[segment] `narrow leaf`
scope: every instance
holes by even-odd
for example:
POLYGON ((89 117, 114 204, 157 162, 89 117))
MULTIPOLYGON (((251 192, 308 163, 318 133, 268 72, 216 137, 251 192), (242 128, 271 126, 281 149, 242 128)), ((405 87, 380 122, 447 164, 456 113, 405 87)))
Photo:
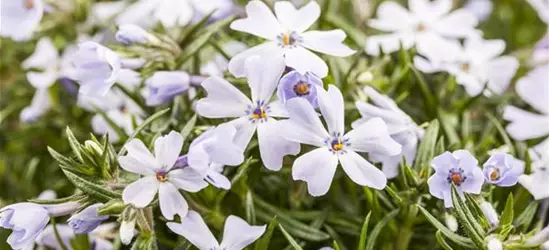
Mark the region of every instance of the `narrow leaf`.
POLYGON ((370 211, 365 218, 365 219, 362 226, 360 237, 359 239, 358 250, 364 250, 366 246, 366 242, 368 229, 369 222, 371 215, 371 211, 370 211))
POLYGON ((275 228, 277 227, 278 223, 277 217, 275 215, 270 221, 265 234, 255 243, 254 250, 268 250, 268 247, 273 233, 275 228))
POLYGON ((472 240, 468 238, 464 237, 453 232, 445 226, 432 215, 425 209, 423 207, 419 206, 418 207, 422 213, 432 225, 442 233, 442 234, 453 242, 461 246, 469 248, 474 248, 474 246, 472 240))
POLYGON ((281 231, 292 247, 296 250, 303 250, 302 248, 290 234, 285 230, 283 226, 279 224, 278 226, 281 231))
POLYGON ((365 249, 368 250, 372 250, 374 249, 377 237, 379 236, 382 230, 389 222, 391 220, 399 214, 400 209, 395 209, 397 210, 394 210, 388 214, 379 222, 376 225, 368 238, 367 244, 365 249))
MULTIPOLYGON (((127 139, 126 143, 130 141, 136 137, 142 130, 153 122, 157 119, 161 117, 165 114, 171 109, 168 108, 157 112, 145 120, 142 124, 137 127, 132 135, 127 139)), ((123 148, 119 151, 118 156, 121 156, 125 154, 126 150, 126 148, 125 147, 121 147, 123 148)))

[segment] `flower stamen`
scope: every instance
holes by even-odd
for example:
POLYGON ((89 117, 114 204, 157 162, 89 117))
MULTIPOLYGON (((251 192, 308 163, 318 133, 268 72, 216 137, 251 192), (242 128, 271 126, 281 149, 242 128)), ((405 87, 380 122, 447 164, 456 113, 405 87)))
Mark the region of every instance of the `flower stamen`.
POLYGON ((33 9, 35 5, 34 2, 34 0, 25 0, 23 1, 24 7, 28 10, 33 9))
POLYGON ((297 96, 304 96, 309 94, 310 92, 310 84, 309 84, 305 82, 299 81, 294 87, 294 92, 295 92, 297 96))
POLYGON ((166 172, 160 171, 156 173, 156 179, 160 182, 164 182, 168 181, 168 177, 166 172))
POLYGON ((464 172, 465 171, 460 168, 458 169, 453 168, 449 171, 448 175, 447 180, 449 183, 452 183, 458 186, 459 186, 468 178, 465 176, 463 176, 464 172))

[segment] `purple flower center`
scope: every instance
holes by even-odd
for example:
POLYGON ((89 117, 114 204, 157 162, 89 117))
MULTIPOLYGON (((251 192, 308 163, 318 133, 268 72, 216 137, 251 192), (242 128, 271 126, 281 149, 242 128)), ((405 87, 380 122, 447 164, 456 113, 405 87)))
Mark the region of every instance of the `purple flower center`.
POLYGON ((303 96, 308 95, 310 94, 310 90, 311 84, 301 81, 299 81, 294 87, 293 89, 296 95, 299 96, 303 96))
POLYGON ((264 101, 257 101, 255 106, 249 106, 247 110, 246 109, 246 114, 250 116, 249 120, 253 123, 257 122, 258 121, 262 122, 267 120, 270 109, 268 105, 267 104, 266 106, 264 101))
POLYGON ((297 32, 293 31, 290 32, 282 33, 277 36, 280 45, 284 47, 295 47, 298 43, 302 41, 302 39, 298 34, 297 32))
POLYGON ((344 146, 340 139, 339 138, 337 139, 332 140, 331 145, 332 150, 337 152, 343 150, 344 146))
POLYGON ((162 171, 160 171, 156 173, 156 179, 160 182, 164 182, 168 181, 168 177, 166 172, 162 171))
POLYGON ((452 183, 458 186, 460 186, 467 178, 468 177, 464 176, 464 170, 460 169, 462 168, 455 169, 457 168, 453 168, 450 170, 449 171, 447 179, 449 183, 452 183))
POLYGON ((350 145, 349 140, 346 138, 342 138, 341 133, 333 133, 333 136, 330 138, 326 138, 325 142, 329 147, 330 152, 337 154, 342 153, 342 154, 346 153, 346 149, 345 148, 350 145))

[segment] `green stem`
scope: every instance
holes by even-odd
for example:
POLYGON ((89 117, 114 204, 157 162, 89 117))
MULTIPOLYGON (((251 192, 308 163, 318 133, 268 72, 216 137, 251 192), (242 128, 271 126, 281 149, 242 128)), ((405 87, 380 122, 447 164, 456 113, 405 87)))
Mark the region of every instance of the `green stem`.
POLYGON ((55 218, 51 218, 51 222, 54 232, 55 237, 59 244, 62 250, 68 250, 68 249, 64 244, 62 240, 58 230, 57 229, 56 225, 55 218))

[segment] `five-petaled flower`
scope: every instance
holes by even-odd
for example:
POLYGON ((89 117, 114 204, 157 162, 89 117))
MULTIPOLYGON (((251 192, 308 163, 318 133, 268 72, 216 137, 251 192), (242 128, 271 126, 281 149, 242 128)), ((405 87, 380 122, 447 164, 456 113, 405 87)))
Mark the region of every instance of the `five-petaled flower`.
POLYGON ((299 152, 299 144, 280 137, 279 128, 279 122, 273 117, 288 117, 282 101, 270 101, 284 69, 284 62, 281 56, 269 58, 254 56, 247 59, 246 63, 248 83, 251 90, 252 100, 248 98, 237 88, 222 78, 215 76, 210 77, 201 84, 208 93, 208 96, 198 101, 195 107, 197 113, 202 116, 210 118, 238 118, 230 122, 238 129, 234 139, 236 144, 244 151, 249 143, 256 130, 257 130, 260 153, 262 161, 266 168, 277 171, 282 167, 283 156, 290 154, 294 155, 299 152), (268 64, 263 60, 269 59, 268 64))
POLYGON ((287 66, 293 68, 300 73, 311 72, 323 79, 328 73, 328 66, 320 57, 308 50, 308 49, 334 56, 343 57, 351 55, 356 52, 342 43, 347 36, 342 30, 320 31, 307 31, 316 21, 320 15, 320 7, 314 0, 297 10, 290 1, 279 1, 274 3, 274 10, 276 17, 266 4, 260 1, 252 0, 246 6, 247 18, 234 21, 230 24, 231 29, 248 33, 270 40, 265 43, 249 49, 233 57, 229 64, 229 69, 232 74, 238 77, 242 77, 246 74, 245 64, 246 58, 255 55, 267 54, 266 60, 270 60, 270 56, 276 56, 283 55, 287 66))
POLYGON ((241 250, 255 241, 265 232, 266 226, 252 226, 240 218, 232 215, 228 217, 225 223, 223 234, 223 239, 221 243, 218 242, 200 215, 194 211, 189 211, 186 217, 182 218, 181 223, 168 222, 167 225, 172 231, 184 237, 199 249, 202 250, 241 250))
POLYGON ((313 73, 309 72, 303 75, 296 71, 291 71, 282 77, 279 83, 277 94, 278 98, 284 102, 290 99, 298 97, 304 98, 308 100, 315 108, 318 107, 317 92, 316 88, 323 88, 323 83, 321 79, 315 75, 313 73))
POLYGON ((424 130, 418 126, 411 118, 398 107, 394 101, 387 96, 381 94, 371 87, 367 86, 364 91, 374 104, 357 101, 355 104, 362 117, 354 122, 351 127, 356 128, 371 119, 377 117, 381 118, 387 125, 389 133, 394 140, 402 146, 402 150, 401 154, 390 156, 377 153, 370 153, 369 156, 372 160, 382 163, 382 169, 387 178, 393 178, 397 176, 399 171, 399 166, 403 156, 408 164, 413 164, 415 157, 419 140, 423 137, 424 130))
POLYGON ((524 170, 524 162, 520 160, 516 159, 512 156, 508 154, 499 152, 494 152, 491 156, 484 164, 483 167, 484 176, 486 182, 499 186, 506 187, 515 185, 518 182, 519 176, 523 174, 524 170))
POLYGON ((451 186, 455 185, 460 195, 464 192, 468 193, 479 194, 484 182, 484 176, 482 171, 478 166, 478 162, 467 150, 457 150, 452 153, 446 152, 437 156, 431 161, 431 165, 435 170, 435 174, 428 179, 429 191, 433 196, 444 200, 445 207, 453 207, 453 204, 451 196, 451 186))
POLYGON ((366 42, 366 52, 371 55, 379 55, 380 50, 384 53, 391 53, 399 50, 401 46, 405 49, 409 49, 416 45, 435 40, 438 41, 445 41, 440 38, 455 39, 464 38, 474 36, 478 36, 479 32, 474 28, 479 22, 473 14, 463 9, 456 10, 451 13, 452 5, 452 0, 439 0, 435 1, 423 0, 408 0, 410 11, 408 11, 394 1, 388 1, 384 2, 378 7, 377 14, 378 18, 369 21, 369 25, 376 29, 391 33, 370 36, 366 42))
POLYGON ((117 54, 111 50, 97 43, 88 41, 80 44, 78 52, 74 55, 73 62, 76 68, 75 79, 80 85, 79 92, 92 96, 104 96, 115 82, 120 71, 121 67, 121 60, 117 54))
POLYGON ((0 2, 0 15, 2 18, 2 27, 0 30, 0 35, 4 37, 9 37, 16 41, 23 41, 30 40, 32 37, 34 32, 40 23, 44 13, 44 5, 43 0, 9 0, 0 2))
POLYGON ((324 127, 313 106, 306 100, 302 98, 295 98, 287 101, 287 107, 290 119, 281 122, 281 133, 286 139, 300 143, 316 146, 317 148, 301 156, 295 160, 292 169, 293 179, 307 181, 309 193, 314 196, 320 196, 327 193, 331 184, 339 162, 351 180, 360 185, 382 190, 386 186, 387 178, 381 171, 356 152, 375 152, 387 155, 398 155, 401 151, 401 146, 391 138, 385 122, 380 118, 373 118, 345 134, 344 129, 344 102, 343 97, 339 89, 331 84, 328 91, 318 87, 318 100, 321 113, 328 126, 328 132, 324 127))

